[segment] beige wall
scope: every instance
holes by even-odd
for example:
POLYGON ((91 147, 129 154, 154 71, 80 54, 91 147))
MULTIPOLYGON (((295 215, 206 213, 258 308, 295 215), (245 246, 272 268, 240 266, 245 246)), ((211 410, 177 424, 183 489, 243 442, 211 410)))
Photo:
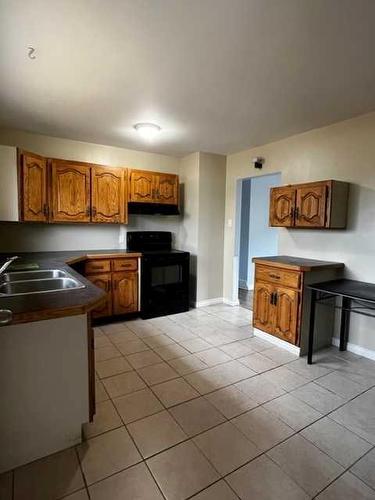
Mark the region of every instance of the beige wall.
MULTIPOLYGON (((16 146, 45 156, 89 162, 118 167, 123 166, 149 170, 162 171, 179 174, 180 159, 175 157, 102 145, 94 144, 6 129, 0 129, 0 144, 10 146, 16 146)), ((42 251, 88 249, 103 249, 116 248, 124 245, 119 242, 120 230, 119 225, 111 225, 93 226, 70 224, 59 225, 29 224, 12 224, 0 223, 0 252, 42 251)), ((166 230, 178 234, 180 217, 140 216, 131 215, 129 219, 129 224, 121 231, 121 235, 128 230, 166 230)))
MULTIPOLYGON (((282 184, 329 179, 334 179, 351 182, 348 226, 346 230, 279 230, 279 254, 284 254, 345 262, 347 277, 375 283, 375 112, 357 118, 295 136, 260 147, 227 156, 227 171, 224 254, 224 296, 230 300, 234 299, 232 292, 235 222, 235 195, 236 179, 276 172, 282 173, 282 184), (265 157, 266 161, 262 171, 255 171, 251 163, 251 158, 258 155, 265 157), (233 220, 233 226, 229 227, 228 220, 233 220)), ((370 349, 375 349, 374 321, 353 316, 349 341, 370 349)))
POLYGON ((183 187, 183 200, 182 211, 183 215, 179 229, 178 236, 178 247, 191 253, 190 266, 190 275, 191 301, 196 302, 197 272, 198 245, 199 191, 199 153, 193 153, 181 159, 180 177, 180 181, 183 187))
POLYGON ((225 206, 225 186, 226 158, 220 155, 205 153, 193 153, 181 159, 180 180, 183 185, 185 205, 183 209, 183 214, 178 237, 179 247, 191 252, 191 274, 192 302, 199 302, 212 299, 222 298, 223 283, 222 279, 223 257, 224 218, 225 206))
POLYGON ((225 201, 225 183, 226 161, 225 156, 205 153, 200 153, 199 158, 199 199, 198 264, 197 276, 198 280, 197 293, 197 301, 200 302, 210 299, 217 298, 222 298, 223 282, 223 275, 221 271, 223 267, 223 249, 224 227, 225 201))

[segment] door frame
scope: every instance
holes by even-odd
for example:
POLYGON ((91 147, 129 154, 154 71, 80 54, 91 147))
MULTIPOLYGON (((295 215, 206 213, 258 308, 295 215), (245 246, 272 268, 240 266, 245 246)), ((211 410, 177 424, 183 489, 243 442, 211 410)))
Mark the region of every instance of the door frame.
MULTIPOLYGON (((239 283, 240 250, 241 219, 242 207, 242 184, 244 180, 253 179, 261 177, 268 177, 276 175, 280 175, 280 186, 282 186, 282 173, 279 171, 266 174, 255 175, 244 177, 237 177, 235 181, 235 201, 234 199, 235 211, 233 225, 233 232, 234 236, 233 241, 233 259, 232 268, 233 274, 232 289, 230 305, 239 305, 238 293, 239 283)), ((278 232, 277 241, 277 246, 279 249, 279 234, 278 232)))

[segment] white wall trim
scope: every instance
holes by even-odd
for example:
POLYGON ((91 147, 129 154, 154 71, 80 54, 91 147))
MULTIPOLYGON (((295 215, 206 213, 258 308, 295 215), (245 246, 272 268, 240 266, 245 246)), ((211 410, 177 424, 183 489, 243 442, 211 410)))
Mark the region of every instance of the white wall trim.
MULTIPOLYGON (((375 351, 361 346, 357 344, 349 343, 348 341, 347 345, 347 349, 348 351, 364 357, 373 360, 375 360, 375 351)), ((332 341, 332 345, 339 347, 340 339, 333 336, 332 341)))
POLYGON ((255 336, 257 336, 279 347, 289 351, 290 352, 299 356, 300 354, 300 348, 297 346, 291 344, 276 337, 272 335, 262 331, 256 328, 253 329, 254 335, 255 336))
POLYGON ((210 306, 211 305, 222 304, 224 300, 223 297, 219 297, 217 298, 208 299, 204 300, 195 302, 194 305, 197 308, 210 306))
POLYGON ((225 298, 223 298, 223 303, 231 306, 236 306, 240 305, 239 301, 238 299, 233 301, 225 298))

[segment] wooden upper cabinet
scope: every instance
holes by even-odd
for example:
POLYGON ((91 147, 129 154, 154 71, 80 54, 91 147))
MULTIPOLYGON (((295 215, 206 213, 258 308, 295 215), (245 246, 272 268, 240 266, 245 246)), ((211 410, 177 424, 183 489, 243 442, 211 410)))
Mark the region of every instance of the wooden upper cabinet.
POLYGON ((178 205, 178 191, 179 187, 178 176, 173 174, 160 174, 155 176, 155 184, 156 202, 158 203, 178 205))
POLYGON ((342 229, 346 227, 347 215, 347 207, 349 187, 349 183, 333 180, 271 188, 270 195, 270 204, 269 225, 275 227, 302 228, 333 228, 342 229))
POLYGON ((325 227, 327 195, 327 186, 324 184, 317 184, 315 185, 308 185, 304 187, 298 187, 296 190, 296 201, 295 224, 296 227, 325 227))
POLYGON ((112 278, 113 302, 113 314, 123 314, 138 311, 138 274, 135 272, 119 272, 117 273, 113 273, 112 278))
POLYGON ((117 223, 125 223, 127 220, 127 213, 125 200, 127 200, 127 183, 125 178, 127 170, 119 168, 113 168, 93 166, 91 170, 92 176, 92 201, 91 206, 92 222, 117 223))
POLYGON ((19 152, 20 178, 20 204, 21 220, 25 221, 48 222, 48 170, 47 159, 35 154, 24 152, 19 152))
POLYGON ((57 222, 90 222, 91 218, 90 209, 90 167, 63 160, 52 160, 51 174, 52 190, 51 196, 52 200, 52 221, 57 222))
POLYGON ((294 222, 294 216, 296 196, 296 192, 294 188, 290 187, 279 187, 275 188, 271 188, 270 195, 270 226, 279 227, 291 227, 294 222))
POLYGON ((178 203, 179 187, 179 180, 178 175, 155 172, 136 170, 131 170, 129 176, 129 201, 132 202, 155 203, 177 205, 178 203))
POLYGON ((274 334, 280 338, 291 343, 296 344, 297 342, 297 331, 298 309, 298 305, 299 295, 298 291, 291 290, 287 288, 279 287, 275 287, 275 294, 274 327, 274 334))
POLYGON ((154 191, 155 189, 154 184, 153 173, 148 171, 132 170, 129 177, 129 201, 134 202, 143 202, 150 203, 154 202, 154 191))

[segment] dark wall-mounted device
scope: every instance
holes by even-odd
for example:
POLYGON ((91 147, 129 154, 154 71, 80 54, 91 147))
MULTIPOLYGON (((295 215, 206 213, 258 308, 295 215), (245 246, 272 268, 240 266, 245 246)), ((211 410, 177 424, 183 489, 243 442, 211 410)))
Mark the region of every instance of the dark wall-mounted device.
POLYGON ((252 159, 252 163, 254 164, 254 168, 258 169, 262 169, 263 165, 263 164, 265 161, 265 159, 261 157, 256 157, 252 159))

